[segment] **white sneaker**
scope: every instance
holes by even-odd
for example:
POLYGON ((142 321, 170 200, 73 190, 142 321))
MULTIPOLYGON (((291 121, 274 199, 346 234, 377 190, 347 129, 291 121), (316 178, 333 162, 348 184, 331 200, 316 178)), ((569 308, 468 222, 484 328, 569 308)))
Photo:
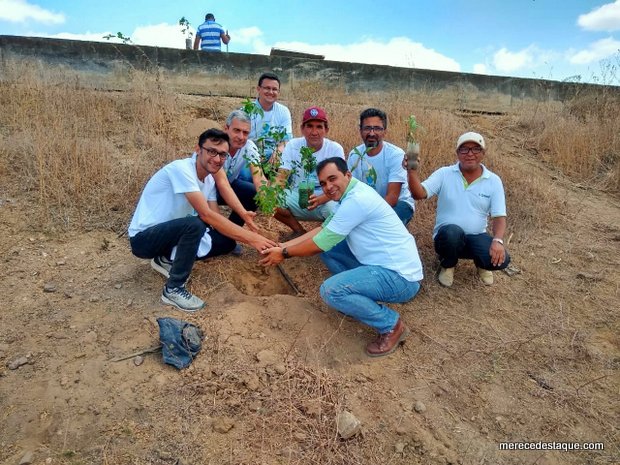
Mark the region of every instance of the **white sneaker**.
POLYGON ((493 284, 494 280, 492 271, 483 269, 481 268, 477 268, 477 273, 480 279, 485 285, 489 285, 489 286, 493 284))
POLYGON ((170 276, 170 271, 172 267, 172 261, 163 256, 157 256, 151 260, 151 267, 168 279, 170 276))
POLYGON ((453 283, 454 275, 454 267, 450 268, 445 268, 441 267, 440 270, 438 277, 438 280, 440 284, 446 287, 451 287, 453 283))
POLYGON ((169 290, 168 287, 164 286, 161 299, 165 304, 172 305, 183 311, 192 313, 203 308, 205 305, 204 301, 190 293, 184 286, 177 287, 169 290))

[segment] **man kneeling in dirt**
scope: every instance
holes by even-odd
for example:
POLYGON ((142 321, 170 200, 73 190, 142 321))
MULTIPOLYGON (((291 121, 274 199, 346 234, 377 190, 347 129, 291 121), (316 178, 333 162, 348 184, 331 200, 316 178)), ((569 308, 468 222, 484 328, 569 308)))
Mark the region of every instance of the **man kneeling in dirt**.
POLYGON ((435 249, 440 259, 439 283, 446 287, 452 286, 455 267, 459 259, 473 259, 480 280, 486 285, 493 285, 493 276, 492 271, 506 268, 510 261, 503 239, 506 227, 506 210, 504 189, 500 178, 485 167, 481 162, 484 157, 486 145, 483 136, 474 132, 468 132, 461 135, 457 141, 456 148, 457 164, 440 168, 431 174, 424 182, 420 182, 418 174, 418 153, 407 153, 405 157, 408 168, 408 184, 414 199, 419 200, 438 195, 436 220, 433 235, 435 249), (487 233, 487 219, 489 215, 492 220, 492 236, 487 233))
POLYGON ((171 162, 153 175, 144 188, 128 230, 132 252, 137 257, 151 259, 151 266, 167 278, 161 297, 163 302, 187 312, 194 312, 204 307, 204 302, 185 288, 196 258, 203 259, 232 252, 236 245, 236 240, 246 243, 261 251, 276 244, 258 234, 252 219, 255 213, 245 211, 238 200, 228 199, 252 231, 246 230, 230 221, 220 214, 216 198, 216 182, 213 175, 219 171, 228 156, 229 140, 227 133, 217 129, 209 129, 199 136, 196 152, 191 157, 171 162))
POLYGON ((338 202, 337 209, 321 226, 278 247, 271 248, 262 252, 265 256, 260 262, 264 265, 275 265, 291 256, 307 256, 322 253, 321 257, 333 275, 321 285, 320 292, 325 302, 336 310, 376 329, 379 335, 377 339, 366 346, 366 353, 373 357, 388 355, 396 349, 409 333, 407 328, 396 311, 377 302, 392 302, 403 303, 413 298, 419 290, 423 272, 415 241, 388 203, 371 187, 353 178, 345 160, 334 156, 320 162, 316 170, 321 187, 329 199, 338 202))

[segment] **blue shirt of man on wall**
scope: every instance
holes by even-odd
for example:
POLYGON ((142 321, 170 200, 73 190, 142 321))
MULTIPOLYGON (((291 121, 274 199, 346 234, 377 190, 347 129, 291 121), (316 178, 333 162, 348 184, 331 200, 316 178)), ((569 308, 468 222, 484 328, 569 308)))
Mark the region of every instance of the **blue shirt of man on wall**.
POLYGON ((194 50, 198 50, 200 45, 200 50, 205 51, 221 51, 221 42, 228 44, 230 40, 230 36, 219 23, 215 22, 215 17, 211 12, 205 15, 205 22, 198 27, 196 34, 194 45, 194 50))

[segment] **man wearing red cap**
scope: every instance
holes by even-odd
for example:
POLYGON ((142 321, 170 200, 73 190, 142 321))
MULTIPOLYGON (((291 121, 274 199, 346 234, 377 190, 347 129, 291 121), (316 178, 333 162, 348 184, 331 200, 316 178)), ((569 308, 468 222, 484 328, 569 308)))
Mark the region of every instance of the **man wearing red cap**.
POLYGON ((440 259, 440 268, 438 280, 444 287, 451 287, 453 283, 454 269, 459 259, 473 259, 480 279, 485 285, 493 285, 493 276, 492 271, 506 268, 510 261, 503 239, 506 228, 506 213, 505 196, 502 181, 498 176, 487 169, 481 162, 485 154, 486 145, 483 136, 474 132, 467 132, 460 136, 456 145, 456 153, 458 160, 456 164, 438 169, 421 183, 417 172, 418 164, 417 154, 406 154, 408 170, 408 185, 415 200, 423 199, 438 195, 436 221, 433 233, 435 249, 440 259), (487 234, 487 220, 490 215, 492 222, 491 228, 493 235, 487 234))
POLYGON ((298 185, 306 178, 299 168, 301 161, 301 150, 304 146, 314 150, 313 155, 317 164, 326 158, 337 157, 344 159, 344 152, 341 145, 326 138, 329 130, 327 116, 324 109, 314 106, 304 110, 301 126, 302 137, 292 139, 287 144, 282 155, 282 161, 279 169, 277 181, 282 186, 288 185, 286 192, 286 208, 278 208, 274 217, 290 227, 294 233, 304 234, 305 230, 299 221, 324 221, 334 209, 336 204, 323 193, 315 171, 310 172, 308 179, 314 186, 314 192, 309 198, 309 204, 307 208, 301 208, 299 202, 298 185))

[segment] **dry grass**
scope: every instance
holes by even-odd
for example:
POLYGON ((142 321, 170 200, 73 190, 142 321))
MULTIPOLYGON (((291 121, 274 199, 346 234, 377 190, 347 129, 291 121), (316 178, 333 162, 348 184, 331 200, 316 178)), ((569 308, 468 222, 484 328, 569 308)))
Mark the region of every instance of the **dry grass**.
MULTIPOLYGON (((120 232, 125 226, 144 183, 157 168, 191 150, 194 142, 186 137, 185 128, 192 118, 205 116, 222 122, 228 110, 237 106, 236 99, 215 98, 183 99, 170 91, 162 76, 156 73, 131 72, 126 92, 114 93, 85 89, 69 71, 47 70, 37 74, 26 72, 25 65, 14 64, 6 68, 0 86, 0 100, 5 110, 1 114, 3 172, 9 175, 15 189, 29 191, 37 212, 37 224, 64 229, 110 228, 120 232)), ((620 180, 620 124, 609 101, 598 106, 581 99, 562 105, 530 105, 507 117, 500 124, 523 133, 522 146, 581 184, 617 192, 620 180)), ((410 95, 375 95, 363 93, 345 95, 342 86, 337 85, 322 89, 315 83, 299 83, 286 95, 295 121, 307 105, 316 104, 326 107, 332 121, 329 137, 340 142, 347 152, 360 142, 357 128, 359 113, 368 106, 381 107, 388 113, 390 121, 387 139, 402 146, 405 142, 405 119, 413 113, 424 128, 420 135, 424 157, 422 174, 426 175, 439 166, 453 162, 453 142, 459 133, 473 128, 488 133, 498 128, 480 128, 469 118, 431 107, 429 95, 418 93, 410 95)), ((544 185, 537 186, 527 182, 519 168, 502 165, 500 147, 490 146, 488 162, 492 169, 496 166, 507 187, 511 217, 537 223, 554 216, 557 201, 544 185), (510 200, 523 195, 524 188, 530 196, 546 199, 534 209, 520 210, 522 203, 510 200)))

